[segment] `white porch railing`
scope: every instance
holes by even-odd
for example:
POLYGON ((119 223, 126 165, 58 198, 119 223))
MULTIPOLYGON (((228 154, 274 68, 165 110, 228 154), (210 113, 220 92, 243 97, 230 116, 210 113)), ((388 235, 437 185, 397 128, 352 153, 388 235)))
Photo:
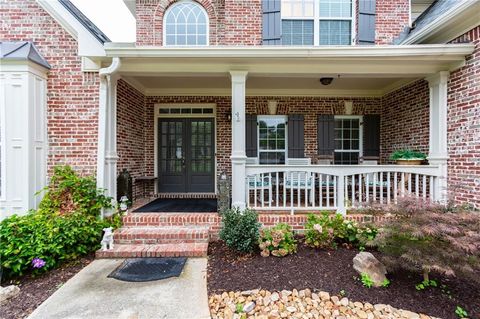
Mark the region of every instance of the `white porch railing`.
POLYGON ((439 167, 428 165, 415 166, 401 165, 246 165, 246 205, 250 208, 262 210, 288 210, 292 212, 296 210, 335 210, 344 214, 348 208, 360 208, 370 204, 389 204, 397 201, 398 197, 410 195, 425 199, 435 200, 439 193, 436 187, 438 183, 440 172, 439 167))

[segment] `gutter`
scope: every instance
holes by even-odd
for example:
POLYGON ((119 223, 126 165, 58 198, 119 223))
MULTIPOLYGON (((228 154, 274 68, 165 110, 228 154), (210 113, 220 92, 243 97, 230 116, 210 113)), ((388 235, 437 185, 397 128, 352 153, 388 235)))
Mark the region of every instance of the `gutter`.
POLYGON ((405 45, 413 44, 419 42, 425 38, 437 32, 447 24, 452 21, 455 16, 460 15, 470 8, 470 6, 474 5, 478 0, 467 0, 460 2, 460 4, 450 10, 446 12, 417 33, 412 36, 407 38, 398 44, 405 45))

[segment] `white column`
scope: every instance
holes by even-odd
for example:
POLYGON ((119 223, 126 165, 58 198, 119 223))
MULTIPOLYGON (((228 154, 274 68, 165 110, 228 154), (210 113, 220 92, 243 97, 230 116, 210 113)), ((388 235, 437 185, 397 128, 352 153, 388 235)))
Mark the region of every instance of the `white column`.
MULTIPOLYGON (((97 187, 105 190, 105 195, 112 197, 115 201, 117 189, 116 185, 117 165, 118 158, 117 154, 116 129, 116 106, 117 84, 120 75, 116 73, 120 67, 120 59, 116 58, 112 62, 110 67, 100 70, 100 86, 99 109, 98 147, 97 164, 97 187)), ((111 211, 103 211, 102 216, 111 214, 111 211)))
POLYGON ((231 157, 232 169, 232 206, 242 209, 246 207, 245 167, 246 163, 245 140, 245 104, 247 71, 230 71, 232 86, 232 124, 232 153, 231 157))
POLYGON ((425 79, 429 82, 430 100, 430 111, 429 142, 429 151, 428 158, 430 165, 439 165, 440 177, 435 181, 434 196, 434 200, 444 203, 447 201, 447 165, 448 155, 447 132, 447 88, 449 73, 450 72, 442 71, 425 79))

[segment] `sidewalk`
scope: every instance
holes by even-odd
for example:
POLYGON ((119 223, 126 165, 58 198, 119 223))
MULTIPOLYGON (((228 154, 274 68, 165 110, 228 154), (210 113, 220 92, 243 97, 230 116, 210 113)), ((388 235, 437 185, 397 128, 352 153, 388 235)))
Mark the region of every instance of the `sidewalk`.
POLYGON ((95 260, 67 282, 32 313, 27 319, 96 319, 145 319, 149 318, 168 319, 205 319, 210 318, 206 284, 206 274, 207 258, 194 258, 188 260, 180 277, 143 283, 125 282, 106 277, 124 260, 120 259, 107 259, 95 260))

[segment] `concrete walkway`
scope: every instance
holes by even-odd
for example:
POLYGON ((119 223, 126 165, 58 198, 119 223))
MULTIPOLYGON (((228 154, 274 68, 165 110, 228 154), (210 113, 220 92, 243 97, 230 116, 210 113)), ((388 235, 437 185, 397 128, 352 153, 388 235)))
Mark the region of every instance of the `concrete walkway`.
POLYGON ((144 319, 148 318, 163 319, 205 319, 210 318, 206 283, 206 274, 207 258, 195 258, 187 260, 184 270, 180 277, 141 283, 125 282, 106 277, 124 260, 120 259, 110 259, 96 260, 82 270, 67 282, 32 313, 28 319, 88 319, 92 318, 111 319, 144 319))

